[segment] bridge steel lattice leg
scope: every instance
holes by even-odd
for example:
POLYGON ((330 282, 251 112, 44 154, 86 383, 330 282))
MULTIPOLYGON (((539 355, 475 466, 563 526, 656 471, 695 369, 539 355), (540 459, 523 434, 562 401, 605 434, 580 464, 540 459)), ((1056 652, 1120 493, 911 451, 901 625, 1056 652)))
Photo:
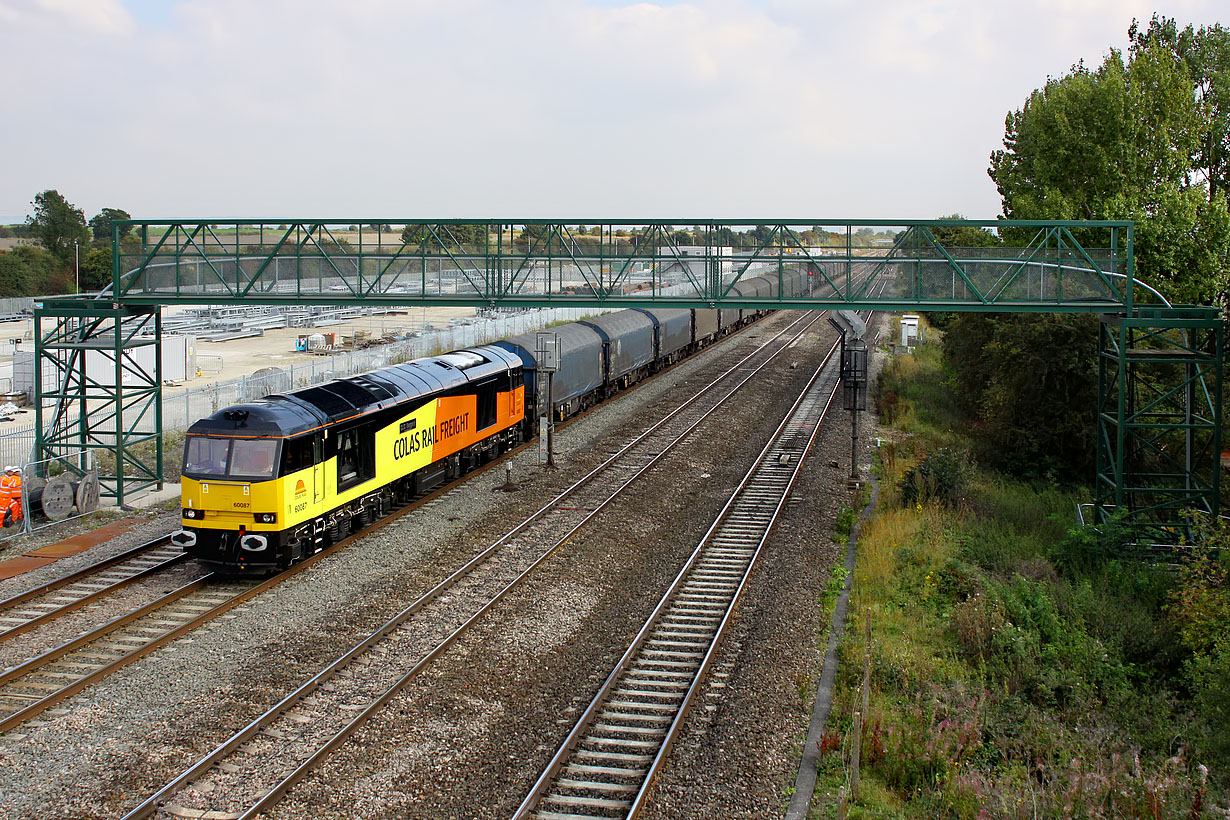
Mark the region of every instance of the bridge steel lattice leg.
POLYGON ((36 407, 36 459, 58 459, 71 469, 83 450, 92 450, 98 459, 101 500, 119 505, 145 489, 161 488, 163 480, 163 453, 161 399, 161 321, 158 307, 120 306, 84 300, 49 300, 35 310, 35 384, 42 388, 36 407))
POLYGON ((1172 544, 1190 533, 1192 510, 1218 515, 1220 455, 1222 445, 1224 328, 1214 309, 1197 308, 1136 310, 1131 316, 1103 316, 1100 328, 1095 519, 1101 524, 1121 509, 1138 543, 1172 544))

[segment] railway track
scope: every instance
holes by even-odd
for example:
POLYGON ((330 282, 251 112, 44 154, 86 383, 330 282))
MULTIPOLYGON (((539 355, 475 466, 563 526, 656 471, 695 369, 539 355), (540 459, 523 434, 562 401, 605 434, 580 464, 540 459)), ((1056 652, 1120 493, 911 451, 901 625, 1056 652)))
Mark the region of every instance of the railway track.
MULTIPOLYGON (((460 483, 492 466, 493 462, 431 492, 282 573, 261 583, 225 578, 207 573, 187 584, 44 651, 0 672, 0 733, 8 733, 68 699, 76 693, 210 621, 353 542, 456 487, 460 483)), ((186 553, 170 544, 170 533, 106 560, 0 602, 0 641, 49 623, 131 585, 148 580, 186 560, 186 553)), ((763 345, 732 368, 732 372, 765 349, 763 345)))
POLYGON ((237 606, 272 585, 273 578, 263 582, 239 579, 220 581, 215 575, 207 575, 160 597, 156 600, 0 673, 0 732, 9 732, 96 682, 237 606))
POLYGON ((635 818, 643 807, 651 783, 670 750, 698 693, 760 553, 783 507, 836 390, 839 376, 831 353, 811 381, 647 621, 515 813, 514 820, 580 820, 587 818, 635 818))
POLYGON ((171 544, 169 533, 103 561, 9 598, 0 602, 0 641, 4 641, 112 594, 129 585, 184 561, 187 557, 180 548, 171 544))
POLYGON ((806 332, 818 318, 809 315, 738 362, 679 407, 609 457, 426 594, 416 600, 328 666, 129 812, 124 818, 222 816, 247 819, 267 810, 441 655, 536 568, 730 399, 737 391, 806 332))

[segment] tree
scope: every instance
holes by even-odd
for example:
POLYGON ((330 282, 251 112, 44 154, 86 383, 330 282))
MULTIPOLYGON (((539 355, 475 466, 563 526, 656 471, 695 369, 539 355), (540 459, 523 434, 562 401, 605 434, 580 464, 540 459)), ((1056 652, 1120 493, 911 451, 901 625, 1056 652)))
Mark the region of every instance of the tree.
POLYGON ((773 229, 765 225, 757 225, 747 233, 748 243, 751 247, 758 247, 766 243, 773 234, 773 229))
POLYGON ((89 238, 83 211, 69 203, 57 190, 49 189, 37 195, 33 201, 34 215, 26 218, 35 237, 63 266, 71 268, 74 262, 75 243, 85 244, 89 238))
POLYGON ((72 290, 74 276, 72 270, 65 267, 48 251, 36 246, 23 245, 6 252, 0 252, 0 297, 7 297, 65 293, 72 290))
POLYGON ((944 337, 944 356, 954 375, 964 412, 971 418, 980 462, 1029 478, 1053 477, 1079 481, 1090 477, 1093 463, 1094 417, 1090 409, 1096 405, 1097 318, 1081 314, 990 314, 965 313, 954 321, 944 337))
MULTIPOLYGON (((1016 219, 1129 219, 1135 222, 1136 274, 1178 302, 1210 302, 1227 289, 1230 254, 1230 214, 1217 146, 1224 143, 1224 132, 1217 129, 1213 90, 1230 83, 1230 66, 1221 29, 1179 32, 1173 21, 1155 19, 1146 33, 1133 23, 1129 56, 1113 50, 1094 71, 1079 63, 1065 76, 1050 79, 1006 118, 1004 148, 991 154, 989 173, 1002 196, 1004 216, 1016 219)), ((1092 458, 1097 322, 1088 316, 964 315, 953 322, 945 337, 945 357, 978 437, 983 460, 1020 474, 1088 475, 1092 458)), ((937 237, 944 245, 978 238, 959 229, 937 229, 937 237)), ((1011 242, 1021 241, 1025 233, 1008 229, 1000 232, 1011 242)))
MULTIPOLYGON (((1002 244, 999 236, 987 229, 974 226, 931 226, 930 230, 935 239, 946 249, 977 247, 987 247, 1002 244)), ((961 220, 965 218, 959 214, 940 217, 945 220, 961 220)))
POLYGON ((1197 105, 1206 118, 1206 131, 1190 157, 1191 166, 1198 170, 1211 201, 1220 193, 1230 192, 1230 31, 1218 24, 1194 30, 1190 24, 1180 31, 1174 18, 1159 17, 1155 12, 1146 30, 1142 31, 1135 19, 1129 29, 1130 51, 1134 55, 1156 45, 1173 54, 1187 69, 1197 105))
POLYGON ((426 240, 429 247, 454 249, 460 245, 482 245, 486 240, 486 226, 482 224, 440 224, 414 223, 406 226, 401 233, 401 239, 404 244, 417 245, 426 240), (435 233, 433 238, 433 228, 435 233))
MULTIPOLYGON (((1130 219, 1136 222, 1136 266, 1138 275, 1177 301, 1210 302, 1227 289, 1227 260, 1230 249, 1230 214, 1224 193, 1197 180, 1193 160, 1210 137, 1209 118, 1197 101, 1190 73, 1178 56, 1154 40, 1133 46, 1129 62, 1113 50, 1095 72, 1078 63, 1069 75, 1049 80, 1043 88, 1032 93, 1022 109, 1007 114, 1004 148, 993 153, 988 171, 1002 197, 1005 217, 1024 219, 1130 219)), ((1221 72, 1218 79, 1230 82, 1230 72, 1221 72)))
POLYGON ((21 252, 24 249, 20 246, 12 251, 0 251, 0 297, 6 298, 27 295, 32 291, 30 266, 21 252))
MULTIPOLYGON (((102 243, 109 242, 112 237, 112 223, 118 220, 131 220, 131 215, 124 210, 112 208, 104 208, 88 222, 96 243, 102 243)), ((122 239, 130 233, 131 226, 125 225, 120 228, 119 238, 122 239)))
POLYGON ((91 247, 82 254, 80 270, 80 284, 83 292, 91 292, 98 291, 112 283, 112 256, 109 248, 91 247))

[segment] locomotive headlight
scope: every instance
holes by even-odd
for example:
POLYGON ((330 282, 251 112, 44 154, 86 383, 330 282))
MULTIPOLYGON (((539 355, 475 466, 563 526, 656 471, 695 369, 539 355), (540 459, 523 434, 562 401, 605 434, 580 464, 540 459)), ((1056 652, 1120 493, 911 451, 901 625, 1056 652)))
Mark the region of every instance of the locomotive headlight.
POLYGON ((204 519, 203 511, 190 508, 184 508, 182 511, 182 516, 187 519, 204 519))
POLYGON ((255 519, 258 523, 273 524, 276 522, 276 513, 259 513, 255 515, 255 519))

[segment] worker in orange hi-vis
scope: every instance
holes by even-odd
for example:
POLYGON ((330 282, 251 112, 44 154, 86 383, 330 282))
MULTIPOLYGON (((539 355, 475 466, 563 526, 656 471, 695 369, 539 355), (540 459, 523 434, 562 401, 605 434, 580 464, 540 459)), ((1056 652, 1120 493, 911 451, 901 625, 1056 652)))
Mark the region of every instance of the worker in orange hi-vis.
POLYGON ((21 503, 22 479, 20 468, 15 466, 8 466, 0 480, 0 507, 3 517, 3 526, 8 527, 22 520, 23 516, 21 503))

